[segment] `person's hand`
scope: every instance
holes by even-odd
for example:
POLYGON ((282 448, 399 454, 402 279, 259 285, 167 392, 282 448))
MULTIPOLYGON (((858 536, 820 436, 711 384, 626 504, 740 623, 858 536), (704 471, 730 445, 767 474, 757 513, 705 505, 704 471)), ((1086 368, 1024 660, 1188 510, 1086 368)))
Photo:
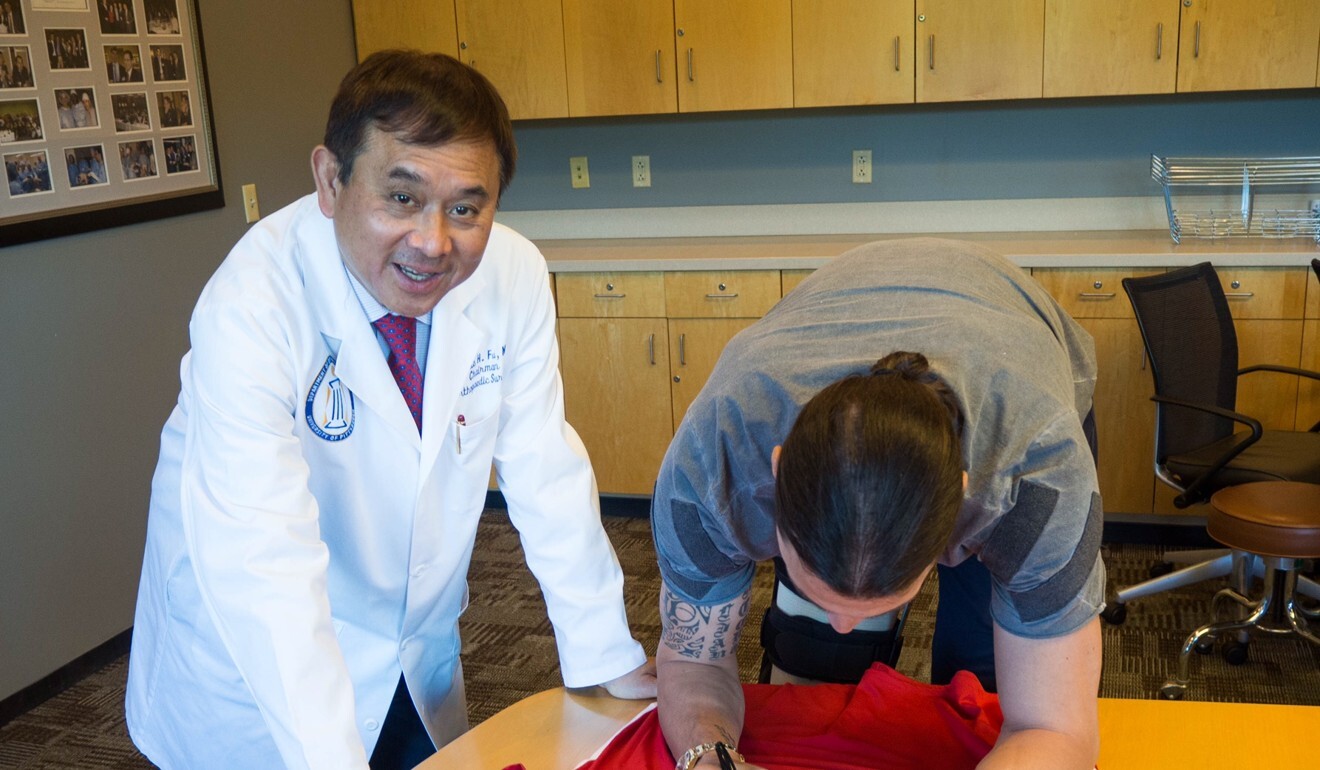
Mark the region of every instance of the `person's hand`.
POLYGON ((613 697, 621 699, 654 699, 657 695, 656 665, 654 658, 648 658, 642 665, 630 672, 600 685, 613 697))

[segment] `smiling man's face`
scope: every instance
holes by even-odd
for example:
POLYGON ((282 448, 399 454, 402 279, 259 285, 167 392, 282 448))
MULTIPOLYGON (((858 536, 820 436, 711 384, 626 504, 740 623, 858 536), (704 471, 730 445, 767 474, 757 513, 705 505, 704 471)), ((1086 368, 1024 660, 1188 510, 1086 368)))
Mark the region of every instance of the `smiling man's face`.
POLYGON ((372 296, 392 312, 415 317, 430 312, 451 289, 466 280, 478 267, 491 232, 500 188, 500 160, 492 141, 455 141, 436 146, 407 144, 391 134, 370 127, 347 182, 338 179, 339 161, 326 147, 318 147, 312 157, 320 207, 325 216, 332 218, 341 254, 347 268, 372 296))

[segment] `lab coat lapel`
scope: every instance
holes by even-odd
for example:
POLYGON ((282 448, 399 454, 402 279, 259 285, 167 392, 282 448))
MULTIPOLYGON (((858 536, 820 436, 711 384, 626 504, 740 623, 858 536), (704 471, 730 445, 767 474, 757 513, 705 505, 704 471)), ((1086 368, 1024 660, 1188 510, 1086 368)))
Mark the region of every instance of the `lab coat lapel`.
MULTIPOLYGON (((423 398, 423 451, 422 464, 425 477, 438 456, 447 434, 454 431, 455 406, 467 377, 471 362, 487 337, 470 316, 469 309, 485 289, 486 283, 483 272, 479 270, 445 296, 433 311, 423 398)), ((459 451, 456 445, 451 451, 459 451)))
POLYGON ((304 226, 302 242, 310 245, 302 253, 302 262, 314 321, 336 359, 336 374, 353 395, 377 414, 414 449, 419 449, 421 443, 417 428, 392 375, 374 331, 350 285, 335 238, 331 219, 310 219, 304 226))

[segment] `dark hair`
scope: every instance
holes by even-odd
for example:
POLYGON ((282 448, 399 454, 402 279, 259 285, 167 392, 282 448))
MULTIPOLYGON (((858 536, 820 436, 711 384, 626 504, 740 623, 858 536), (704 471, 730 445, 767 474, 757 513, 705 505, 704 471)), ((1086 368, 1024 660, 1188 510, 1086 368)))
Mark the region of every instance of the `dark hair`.
POLYGON ((475 69, 443 54, 404 50, 384 50, 371 55, 344 76, 331 107, 323 142, 340 163, 339 180, 348 182, 356 157, 360 154, 369 125, 394 135, 407 144, 438 145, 458 140, 491 140, 500 159, 500 195, 506 190, 515 172, 517 151, 507 107, 493 85, 475 69))
POLYGON ((776 482, 776 526, 806 567, 835 592, 856 598, 888 597, 909 587, 947 546, 962 500, 962 413, 954 394, 920 353, 894 352, 877 362, 868 375, 851 375, 826 387, 804 406, 783 445, 776 482))

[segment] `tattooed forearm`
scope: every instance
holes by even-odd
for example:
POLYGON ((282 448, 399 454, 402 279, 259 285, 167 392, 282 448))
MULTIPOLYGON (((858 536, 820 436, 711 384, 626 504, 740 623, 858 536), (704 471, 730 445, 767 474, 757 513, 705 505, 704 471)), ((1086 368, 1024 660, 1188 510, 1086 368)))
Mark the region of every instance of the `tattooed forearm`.
POLYGON ((736 653, 737 642, 749 609, 750 593, 746 593, 729 603, 707 606, 693 604, 676 595, 665 586, 662 590, 662 630, 661 643, 681 656, 692 659, 714 661, 736 653))

